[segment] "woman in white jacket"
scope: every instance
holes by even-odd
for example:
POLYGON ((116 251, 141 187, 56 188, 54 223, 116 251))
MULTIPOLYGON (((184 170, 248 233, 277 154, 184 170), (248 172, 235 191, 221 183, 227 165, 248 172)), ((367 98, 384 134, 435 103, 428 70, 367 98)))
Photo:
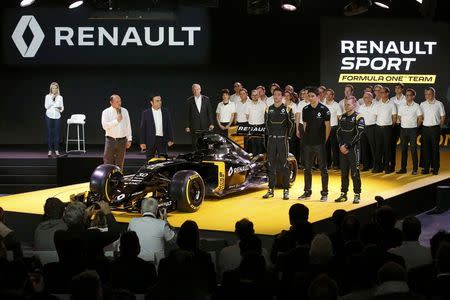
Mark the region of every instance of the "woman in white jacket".
POLYGON ((46 116, 45 116, 48 132, 48 156, 51 157, 52 155, 53 150, 58 157, 59 154, 59 145, 60 127, 60 123, 61 113, 64 111, 63 98, 60 94, 59 84, 56 82, 52 82, 50 85, 49 95, 48 93, 45 97, 45 102, 46 116))

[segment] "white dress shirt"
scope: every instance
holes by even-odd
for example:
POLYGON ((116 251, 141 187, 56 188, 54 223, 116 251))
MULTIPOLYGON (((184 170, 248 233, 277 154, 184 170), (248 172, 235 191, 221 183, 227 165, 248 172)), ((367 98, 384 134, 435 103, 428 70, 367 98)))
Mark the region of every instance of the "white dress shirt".
POLYGON ((379 102, 378 101, 376 113, 377 111, 377 119, 376 124, 379 126, 387 126, 392 125, 392 116, 396 115, 397 113, 397 109, 393 101, 387 100, 386 102, 380 101, 379 102))
POLYGON ((417 241, 404 241, 401 246, 395 248, 391 248, 388 252, 401 256, 405 260, 406 269, 408 270, 412 268, 424 265, 431 264, 432 262, 431 252, 429 248, 423 246, 417 241))
POLYGON ((300 118, 299 123, 302 124, 303 124, 303 108, 309 104, 306 101, 302 100, 297 103, 297 105, 296 112, 300 114, 300 118))
POLYGON ((422 109, 424 121, 423 119, 423 126, 435 126, 440 125, 440 118, 445 116, 445 110, 443 104, 439 101, 435 99, 431 101, 432 102, 426 100, 420 104, 420 108, 422 109))
POLYGON ((338 124, 338 117, 340 117, 343 113, 343 112, 339 104, 333 100, 329 105, 325 100, 323 104, 329 109, 330 113, 330 126, 337 126, 338 124))
POLYGON ((155 124, 156 137, 157 136, 163 137, 163 126, 162 117, 162 113, 161 109, 155 110, 152 106, 152 112, 155 124))
POLYGON ((250 125, 259 125, 264 124, 265 118, 264 120, 266 108, 267 107, 265 103, 259 100, 256 102, 250 101, 250 103, 247 107, 248 121, 250 125))
POLYGON ((114 138, 119 138, 126 137, 128 142, 132 140, 132 134, 130 120, 128 112, 124 107, 121 107, 122 120, 119 123, 117 120, 118 113, 116 109, 111 106, 102 112, 102 116, 101 120, 102 126, 105 131, 105 135, 114 138))
POLYGON ((222 123, 230 123, 232 120, 232 113, 233 115, 236 111, 236 107, 235 103, 229 101, 226 105, 222 102, 220 102, 217 106, 216 113, 219 114, 219 121, 222 123))
POLYGON ((155 261, 155 254, 158 253, 164 254, 165 242, 171 241, 175 236, 175 232, 170 227, 167 221, 155 218, 152 213, 144 213, 144 217, 134 218, 130 220, 128 228, 129 231, 135 231, 139 239, 140 246, 141 250, 138 257, 148 261, 155 261))
POLYGON ((246 122, 248 121, 247 116, 246 114, 248 110, 247 108, 249 105, 251 101, 248 98, 244 104, 240 99, 237 103, 236 101, 236 106, 237 122, 241 123, 246 122))
POLYGON ((231 95, 229 101, 235 103, 235 104, 239 101, 241 101, 240 96, 237 94, 235 93, 231 95))
MULTIPOLYGON (((395 94, 395 96, 390 98, 390 99, 396 106, 398 112, 399 110, 399 108, 404 105, 406 104, 406 97, 403 93, 399 100, 395 94)), ((396 121, 397 125, 398 123, 399 125, 400 121, 398 118, 396 121)))
POLYGON ((364 119, 364 122, 366 126, 374 125, 376 124, 377 116, 377 103, 375 103, 374 101, 370 104, 372 105, 367 106, 365 103, 360 106, 359 112, 364 119))
POLYGON ((271 97, 269 97, 266 99, 266 103, 267 107, 268 107, 274 104, 274 99, 272 95, 271 97))
POLYGON ((46 116, 51 119, 59 119, 64 109, 63 100, 63 96, 59 95, 54 96, 53 94, 49 94, 45 96, 45 102, 46 116), (53 101, 53 98, 55 98, 55 101, 53 101))
POLYGON ((199 97, 194 96, 195 103, 199 113, 201 112, 202 100, 201 94, 199 97))
POLYGON ((401 128, 416 128, 417 126, 417 118, 422 115, 422 111, 419 104, 415 102, 412 102, 410 106, 408 103, 406 103, 399 107, 398 114, 401 120, 401 128))

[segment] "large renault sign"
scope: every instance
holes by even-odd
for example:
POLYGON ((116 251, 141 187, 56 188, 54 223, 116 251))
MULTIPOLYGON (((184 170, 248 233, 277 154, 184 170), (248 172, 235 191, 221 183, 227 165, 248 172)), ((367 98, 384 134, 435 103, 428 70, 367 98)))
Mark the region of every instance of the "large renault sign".
POLYGON ((37 10, 34 14, 24 15, 4 14, 3 62, 7 64, 147 64, 153 65, 170 64, 200 64, 208 62, 208 33, 206 13, 199 10, 189 9, 183 12, 178 12, 177 18, 169 20, 142 20, 90 19, 88 12, 72 15, 70 11, 57 10, 52 13, 48 10, 37 10), (10 30, 9 35, 5 30, 10 30))

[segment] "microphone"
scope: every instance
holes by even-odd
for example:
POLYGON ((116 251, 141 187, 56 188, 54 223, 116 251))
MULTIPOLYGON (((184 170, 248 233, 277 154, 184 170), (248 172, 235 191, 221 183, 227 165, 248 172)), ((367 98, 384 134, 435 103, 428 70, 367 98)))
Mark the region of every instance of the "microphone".
POLYGON ((116 108, 117 114, 121 114, 121 108, 116 108))
POLYGON ((56 99, 56 95, 53 95, 52 100, 55 101, 56 99))

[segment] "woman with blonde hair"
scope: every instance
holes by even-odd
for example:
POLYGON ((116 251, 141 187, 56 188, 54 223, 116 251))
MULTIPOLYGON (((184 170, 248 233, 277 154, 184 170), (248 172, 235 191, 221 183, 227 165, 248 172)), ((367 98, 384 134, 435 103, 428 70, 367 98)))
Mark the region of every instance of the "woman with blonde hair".
POLYGON ((48 132, 48 157, 52 157, 52 151, 54 151, 56 156, 59 156, 59 145, 60 127, 60 123, 61 113, 64 111, 63 98, 60 94, 59 84, 56 82, 51 82, 49 92, 45 97, 45 102, 46 116, 45 116, 48 132))

